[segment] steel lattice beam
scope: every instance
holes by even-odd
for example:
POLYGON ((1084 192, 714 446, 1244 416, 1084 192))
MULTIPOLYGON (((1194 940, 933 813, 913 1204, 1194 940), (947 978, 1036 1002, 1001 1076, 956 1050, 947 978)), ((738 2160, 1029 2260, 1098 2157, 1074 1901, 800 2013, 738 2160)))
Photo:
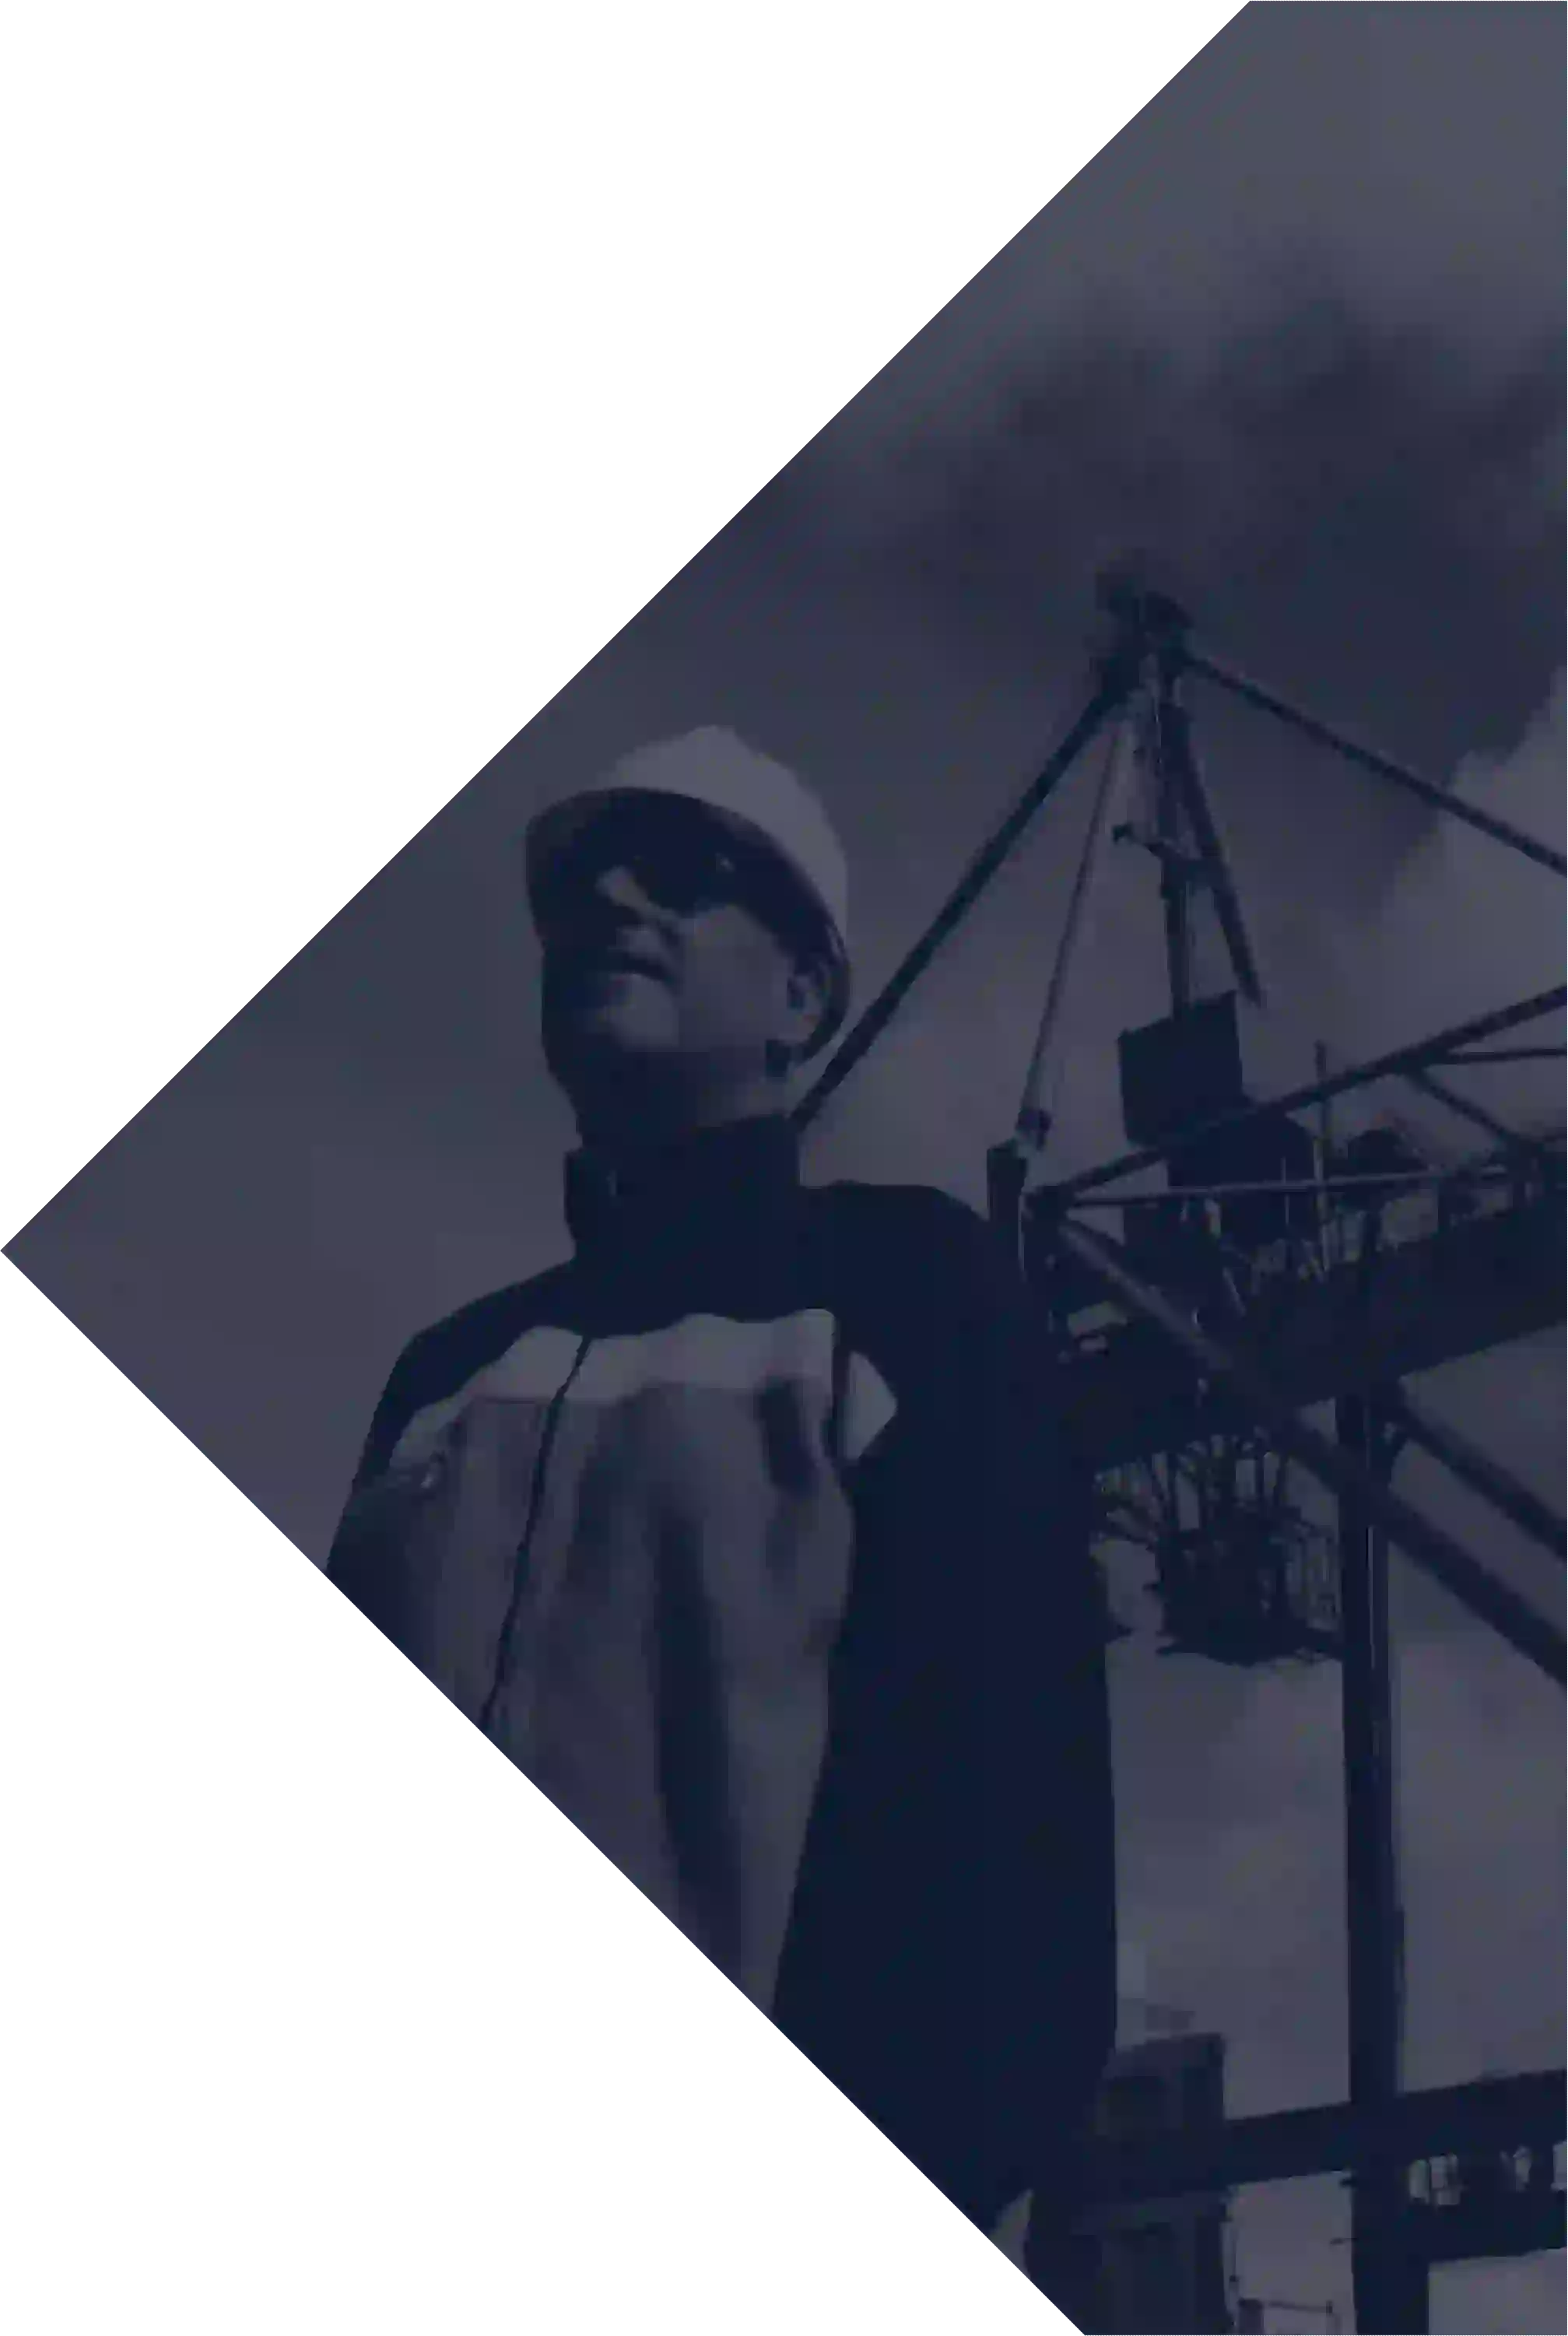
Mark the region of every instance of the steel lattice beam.
POLYGON ((1280 1392, 1257 1361, 1201 1327, 1182 1307, 1132 1271, 1117 1247, 1083 1225, 1064 1219, 1057 1235, 1070 1255, 1101 1281, 1128 1309, 1162 1332, 1203 1372, 1230 1385, 1239 1404, 1268 1430, 1271 1440, 1335 1494, 1359 1502, 1369 1522, 1516 1650, 1561 1685, 1568 1674, 1563 1632, 1483 1566, 1456 1540, 1339 1453, 1332 1443, 1298 1416, 1296 1403, 1280 1392))
POLYGON ((1394 2162, 1411 2166, 1421 2159, 1560 2141, 1565 2133, 1565 2078, 1555 2069, 1402 2094, 1370 2116, 1346 2102, 1230 2120, 1213 2129, 1135 2142, 1096 2141, 1089 2149, 1088 2190, 1097 2206, 1222 2191, 1250 2184, 1291 2179, 1394 2162))
MULTIPOLYGON (((1375 1260, 1340 1265, 1316 1282, 1284 1280, 1251 1304, 1235 1327, 1249 1345, 1268 1353, 1271 1380, 1295 1410, 1399 1380, 1559 1325, 1565 1316, 1563 1210, 1554 1201, 1456 1223, 1438 1235, 1384 1250, 1375 1260)), ((1098 1349, 1067 1360, 1059 1376, 1077 1445, 1097 1468, 1183 1446, 1205 1435, 1246 1426, 1247 1406, 1223 1379, 1203 1379, 1181 1353, 1135 1326, 1110 1331, 1098 1349)))

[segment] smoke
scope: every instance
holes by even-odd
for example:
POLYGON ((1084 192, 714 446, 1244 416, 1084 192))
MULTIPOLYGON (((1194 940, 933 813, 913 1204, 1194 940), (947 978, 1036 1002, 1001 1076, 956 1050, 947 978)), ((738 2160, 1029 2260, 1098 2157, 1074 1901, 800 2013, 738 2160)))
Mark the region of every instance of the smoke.
MULTIPOLYGON (((1562 655, 1563 367, 1560 104, 1561 26, 1531 11, 1256 9, 1244 14, 940 314, 774 482, 746 515, 768 558, 793 548, 804 575, 849 577, 867 608, 898 608, 954 692, 1008 691, 1037 703, 1042 743, 1055 736, 1087 676, 1096 573, 1131 550, 1192 612, 1200 647, 1440 782, 1455 772, 1498 802, 1562 655)), ((1525 959, 1544 964, 1521 992, 1554 978, 1553 881, 1310 745, 1194 685, 1196 742, 1270 993, 1279 1085, 1310 1075, 1312 1040, 1362 1056, 1359 988, 1375 980, 1378 1018, 1407 1037, 1438 1011, 1478 1012, 1525 959), (1449 934, 1440 971, 1421 898, 1438 882, 1449 934)), ((930 1124, 934 1091, 949 1122, 996 1132, 1009 1124, 1062 900, 1050 870, 1076 849, 1076 809, 1048 812, 1017 893, 1001 884, 868 1066, 852 1115, 891 1130, 881 1153, 940 1168, 955 1146, 930 1124)), ((1117 1145, 1115 1033, 1163 1010, 1149 871, 1121 860, 1084 949, 1057 1135, 1069 1158, 1117 1145)), ((1550 833, 1561 806, 1532 801, 1520 821, 1550 833)))
MULTIPOLYGON (((799 528, 942 604, 952 626, 984 637, 990 657, 1039 653, 1066 627, 1086 631, 1091 579, 1106 562, 1135 546, 1192 607, 1210 640, 1285 657, 1310 686, 1315 667, 1359 696, 1409 696, 1405 725, 1430 743, 1434 711, 1465 696, 1432 649, 1463 634, 1469 671, 1492 670, 1516 692, 1524 666, 1553 636, 1561 528, 1563 369, 1554 333, 1482 369, 1457 317, 1395 322, 1344 288, 1320 262, 1297 260, 1233 282, 1202 323, 1092 304, 1058 316, 1044 308, 1035 332, 954 369, 925 335, 776 482, 771 505, 799 528), (1520 608, 1548 578, 1544 608, 1520 608)), ((1512 718, 1540 694, 1538 665, 1512 718)))
MULTIPOLYGON (((1087 673, 1095 575, 1128 550, 1193 611, 1199 645, 1439 780, 1470 753, 1509 747, 1543 696, 1561 653, 1563 368, 1555 340, 1520 335, 1478 356, 1452 312, 1414 322, 1299 255, 1212 289, 1205 312, 1115 311, 1104 297, 1063 311, 1058 287, 1042 281, 1032 329, 1013 299, 1006 329, 955 350, 963 303, 936 322, 774 486, 768 511, 824 558, 857 569, 870 595, 901 595, 939 617, 957 669, 1076 687, 1087 673)), ((1339 934, 1374 924, 1433 816, 1392 789, 1203 689, 1193 691, 1200 753, 1275 1004, 1322 1029, 1339 934)), ((1128 921, 1115 919, 1094 986, 1121 989, 1128 921)))
MULTIPOLYGON (((1563 978, 1564 930, 1562 880, 1453 820, 1440 819, 1407 856, 1377 917, 1341 936, 1335 952, 1334 1036, 1347 1056, 1372 1056, 1558 985, 1563 978)), ((1568 675, 1559 671, 1547 701, 1510 754, 1466 757, 1457 773, 1454 791, 1562 851, 1565 827, 1564 774, 1568 765, 1568 675)), ((1563 1124, 1563 1065, 1549 1060, 1444 1071, 1444 1082, 1521 1131, 1560 1129, 1563 1124)), ((1440 1107, 1402 1099, 1400 1108, 1433 1139, 1474 1142, 1463 1124, 1440 1107)), ((1561 1043, 1563 1019, 1559 1012, 1493 1042, 1503 1046, 1561 1043)))
MULTIPOLYGON (((957 661, 1006 675, 1087 667, 1094 575, 1128 549, 1193 611, 1200 643, 1338 725, 1469 791, 1544 837, 1561 834, 1562 686, 1534 720, 1561 649, 1563 365, 1553 343, 1519 338, 1479 359, 1453 318, 1387 315, 1300 258, 1216 293, 1205 322, 1089 308, 981 343, 978 361, 959 366, 942 318, 774 486, 772 515, 876 583, 940 609, 957 661)), ((1352 1059, 1552 984, 1562 958, 1554 879, 1276 725, 1194 686, 1198 748, 1266 978, 1277 1086, 1310 1076, 1313 1039, 1352 1059)), ((1115 1095, 1103 1071, 1119 1028, 1163 1011, 1147 940, 1158 914, 1145 871, 1121 865, 1098 903, 1073 1013, 1076 1057, 1060 1134, 1068 1153, 1090 1155, 1120 1139, 1115 1095)), ((1009 1124, 1011 1098, 964 1035, 987 1026, 1018 1080, 1029 1037, 1011 1003, 950 957, 941 998, 921 998, 873 1079, 878 1108, 892 1121, 898 1076, 922 1053, 940 1060, 950 1101, 960 1071, 966 1124, 1009 1124)), ((1003 903, 985 912, 989 961, 1044 965, 1040 943, 1003 903)), ((1540 1115, 1553 1090, 1551 1066, 1506 1077, 1496 1098, 1540 1115)))

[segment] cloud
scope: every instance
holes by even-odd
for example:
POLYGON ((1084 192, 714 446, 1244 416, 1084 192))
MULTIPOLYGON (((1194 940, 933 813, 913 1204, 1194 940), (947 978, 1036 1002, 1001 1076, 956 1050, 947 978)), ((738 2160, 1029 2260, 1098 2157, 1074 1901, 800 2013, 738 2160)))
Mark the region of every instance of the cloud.
MULTIPOLYGON (((1501 845, 1452 821, 1438 821, 1407 855, 1376 917, 1340 935, 1334 951, 1338 1029, 1361 1056, 1374 1055, 1561 983, 1563 955, 1563 881, 1501 845)), ((1466 757, 1456 778, 1455 792, 1562 851, 1565 829, 1564 773, 1568 764, 1568 676, 1558 672, 1546 702, 1511 754, 1466 757)), ((1548 1130, 1563 1124, 1563 1066, 1551 1061, 1444 1071, 1444 1082, 1491 1110, 1506 1124, 1548 1130)), ((1477 1141, 1442 1108, 1403 1097, 1399 1108, 1437 1139, 1477 1141)), ((1563 1026, 1560 1013, 1495 1044, 1560 1044, 1563 1026)))
MULTIPOLYGON (((1187 1660, 1159 1660, 1130 1641, 1117 1657, 1118 1786, 1122 1829, 1124 1925, 1148 1950, 1150 1995, 1182 2006, 1230 2039, 1230 2108, 1237 2115, 1344 2097, 1346 2038, 1339 1672, 1333 1665, 1258 1675, 1224 1673, 1187 1660)), ((1562 2047, 1561 1960, 1563 1796, 1558 1693, 1505 1649, 1471 1632, 1463 1644, 1424 1641, 1400 1649, 1398 1716, 1402 1886, 1409 1941, 1406 2081, 1417 2086, 1462 2080, 1485 2070, 1558 2066, 1562 2047)))

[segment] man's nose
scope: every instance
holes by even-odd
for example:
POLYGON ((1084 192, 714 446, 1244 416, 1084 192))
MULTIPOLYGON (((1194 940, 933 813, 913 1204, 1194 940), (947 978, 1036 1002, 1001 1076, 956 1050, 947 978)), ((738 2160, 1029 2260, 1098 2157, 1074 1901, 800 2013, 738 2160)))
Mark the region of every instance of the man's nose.
POLYGON ((595 876, 590 889, 596 900, 626 915, 649 919, 657 913, 657 905, 633 870, 622 864, 615 864, 602 870, 595 876))

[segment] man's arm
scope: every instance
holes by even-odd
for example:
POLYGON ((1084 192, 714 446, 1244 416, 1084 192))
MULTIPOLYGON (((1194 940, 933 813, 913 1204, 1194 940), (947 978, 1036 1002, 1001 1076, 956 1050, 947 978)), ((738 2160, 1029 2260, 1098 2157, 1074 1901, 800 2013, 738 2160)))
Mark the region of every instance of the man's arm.
POLYGON ((376 1494, 398 1441, 420 1405, 420 1389, 425 1376, 420 1358, 421 1341, 416 1338, 399 1357, 375 1406, 345 1500, 324 1568, 328 1578, 370 1619, 386 1627, 375 1592, 385 1566, 379 1562, 375 1529, 376 1494))
POLYGON ((824 1926, 833 1889, 862 1911, 858 1934, 831 1926, 850 1990, 873 2010, 861 2042, 839 2038, 844 2066, 887 2100, 890 2134, 964 2204, 994 2188, 998 2207, 1027 2182, 1045 2130, 1089 2098, 1114 2038, 1115 1988, 1114 1833, 1105 1659, 1105 1613, 1089 1536, 1091 1482, 1069 1449, 1021 1289, 985 1223, 941 1193, 852 1189, 839 1195, 847 1270, 858 1285, 846 1319, 898 1407, 849 1478, 857 1526, 856 1583, 840 1654, 838 1712, 812 1888, 824 1926))
POLYGON ((541 1297, 553 1287, 557 1276, 541 1276, 533 1283, 510 1287, 473 1302, 415 1336, 400 1353, 374 1411, 325 1571, 342 1582, 350 1553, 356 1545, 356 1524, 366 1497, 384 1475, 405 1430, 422 1408, 444 1401, 499 1355, 520 1334, 541 1297))

